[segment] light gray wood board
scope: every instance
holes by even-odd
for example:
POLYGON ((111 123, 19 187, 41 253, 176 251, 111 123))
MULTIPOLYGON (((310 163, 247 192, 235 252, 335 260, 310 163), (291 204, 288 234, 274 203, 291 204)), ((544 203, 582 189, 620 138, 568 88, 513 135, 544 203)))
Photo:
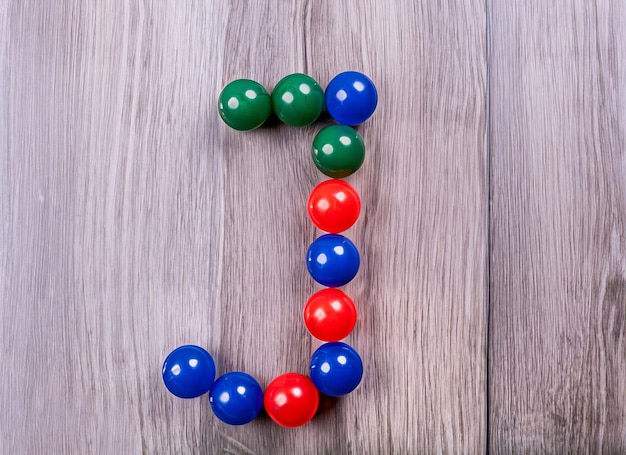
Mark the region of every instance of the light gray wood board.
POLYGON ((427 450, 476 453, 486 445, 486 264, 487 252, 485 146, 486 23, 484 2, 475 1, 446 6, 405 1, 392 8, 385 2, 183 2, 107 3, 19 1, 3 3, 6 63, 2 68, 3 137, 2 192, 2 365, 12 365, 1 393, 1 446, 16 453, 216 453, 347 453, 427 450), (335 73, 349 69, 363 70, 373 78, 380 91, 380 108, 360 130, 369 149, 364 167, 350 180, 361 194, 364 208, 360 221, 347 234, 360 248, 363 262, 358 278, 345 288, 358 304, 361 320, 348 340, 362 355, 367 373, 359 390, 338 401, 325 400, 314 422, 296 431, 279 428, 264 416, 246 427, 229 427, 214 419, 206 398, 189 401, 174 399, 164 388, 159 374, 164 355, 181 343, 198 343, 214 354, 220 372, 242 368, 266 384, 276 375, 289 370, 306 372, 309 356, 317 345, 301 323, 302 306, 315 287, 302 260, 308 244, 318 235, 304 213, 309 190, 322 178, 309 159, 310 142, 323 123, 298 130, 276 125, 246 134, 227 129, 216 116, 216 98, 223 85, 236 77, 250 77, 271 88, 284 74, 305 71, 325 85, 335 73))
POLYGON ((622 2, 573 2, 567 6, 550 2, 515 2, 493 1, 490 10, 491 70, 490 85, 491 227, 489 401, 489 445, 494 453, 626 453, 626 135, 626 5, 622 2))

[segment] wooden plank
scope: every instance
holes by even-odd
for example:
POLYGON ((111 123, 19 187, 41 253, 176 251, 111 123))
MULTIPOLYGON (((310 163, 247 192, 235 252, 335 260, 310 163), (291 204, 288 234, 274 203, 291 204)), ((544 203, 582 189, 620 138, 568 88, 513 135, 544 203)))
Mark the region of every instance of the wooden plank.
POLYGON ((0 443, 10 453, 334 453, 479 452, 486 446, 486 393, 487 195, 485 164, 486 60, 485 3, 478 0, 449 5, 401 0, 391 9, 386 1, 145 2, 141 3, 65 1, 61 4, 24 0, 4 3, 1 24, 7 24, 6 65, 2 69, 4 118, 1 189, 2 247, 1 364, 12 366, 0 391, 0 443), (300 320, 304 303, 315 288, 303 262, 307 246, 318 234, 304 213, 307 194, 322 178, 310 161, 310 145, 315 132, 328 121, 299 130, 275 124, 247 134, 226 129, 216 113, 216 99, 223 85, 236 77, 251 77, 271 88, 284 74, 307 71, 325 86, 334 75, 349 68, 367 72, 379 86, 380 104, 375 116, 360 128, 369 150, 363 168, 349 179, 361 194, 364 210, 356 226, 347 233, 361 250, 363 264, 358 277, 346 287, 361 311, 358 325, 348 340, 362 355, 366 372, 361 387, 341 400, 324 400, 316 420, 296 431, 279 428, 264 415, 245 427, 228 427, 213 417, 206 397, 185 402, 167 394, 159 374, 164 355, 181 343, 198 343, 213 353, 220 373, 239 368, 252 374, 265 386, 276 375, 290 370, 305 372, 316 345, 300 320))
POLYGON ((489 448, 495 453, 624 453, 626 449, 626 164, 626 8, 623 2, 530 2, 493 1, 490 7, 491 70, 490 74, 491 250, 489 377, 489 448))

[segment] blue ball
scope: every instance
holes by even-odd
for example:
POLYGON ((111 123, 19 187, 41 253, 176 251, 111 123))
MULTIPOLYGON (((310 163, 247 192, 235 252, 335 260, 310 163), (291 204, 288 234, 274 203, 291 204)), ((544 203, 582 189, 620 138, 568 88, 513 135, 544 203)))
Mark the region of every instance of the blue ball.
POLYGON ((216 370, 214 361, 209 353, 202 348, 194 345, 185 345, 177 348, 168 355, 163 365, 162 371, 162 375, 165 385, 170 392, 176 396, 182 398, 195 398, 200 396, 209 391, 215 379, 216 370))
POLYGON ((325 101, 326 107, 329 113, 338 123, 350 126, 359 125, 369 118, 374 112, 376 108, 378 99, 377 91, 373 82, 365 75, 359 72, 352 71, 348 71, 339 74, 332 79, 328 85, 325 92, 325 101))
POLYGON ((315 351, 311 359, 310 366, 310 373, 311 379, 318 390, 323 394, 335 397, 346 395, 354 390, 360 384, 363 374, 363 366, 361 358, 355 350, 350 346, 341 342, 334 342, 324 344, 315 351))
POLYGON ((337 234, 328 234, 320 236, 310 246, 307 253, 307 267, 309 272, 315 281, 325 286, 332 287, 337 287, 345 285, 355 277, 359 269, 360 261, 358 250, 352 242, 344 236, 337 234))
POLYGON ((209 398, 211 407, 217 418, 230 425, 242 425, 251 422, 259 413, 263 405, 263 390, 257 381, 251 376, 245 373, 239 372, 231 372, 223 375, 216 380, 210 392, 209 398))

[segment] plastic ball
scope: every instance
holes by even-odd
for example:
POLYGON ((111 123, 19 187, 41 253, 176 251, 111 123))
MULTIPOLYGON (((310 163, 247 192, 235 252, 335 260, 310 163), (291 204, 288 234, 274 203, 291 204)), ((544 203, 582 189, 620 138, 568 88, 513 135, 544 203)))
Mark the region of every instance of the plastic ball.
POLYGON ((310 246, 307 253, 307 267, 309 272, 313 279, 324 286, 333 287, 343 286, 352 280, 356 275, 359 269, 360 261, 358 250, 352 242, 344 236, 336 234, 325 234, 316 239, 310 246))
POLYGON ((343 178, 353 173, 360 168, 364 160, 365 152, 365 146, 362 138, 355 129, 345 125, 331 125, 324 128, 318 132, 313 141, 311 154, 314 163, 319 170, 326 175, 333 178, 343 178))
POLYGON ((308 125, 312 123, 318 118, 322 111, 324 106, 324 93, 322 88, 314 79, 307 75, 298 73, 287 76, 280 80, 272 91, 272 104, 274 111, 280 120, 286 124, 292 126, 300 127, 308 125))
POLYGON ((223 375, 216 380, 211 389, 209 397, 210 404, 213 411, 217 418, 226 423, 232 425, 241 425, 246 424, 254 420, 259 413, 263 405, 263 391, 259 383, 251 376, 245 373, 239 372, 231 372, 223 375))
POLYGON ((319 394, 312 381, 308 378, 298 373, 287 373, 277 377, 270 383, 266 389, 264 399, 265 410, 271 419, 276 423, 284 427, 293 428, 301 426, 310 421, 314 416, 317 410, 319 403, 319 394))
POLYGON ((354 188, 346 182, 338 179, 331 179, 322 182, 315 187, 310 194, 307 204, 307 208, 308 214, 313 223, 321 230, 331 233, 338 233, 346 230, 352 226, 359 217, 361 206, 360 197, 354 188))
POLYGON ((365 75, 359 72, 353 71, 348 71, 339 74, 332 79, 328 85, 325 92, 325 99, 326 107, 329 113, 338 123, 352 126, 361 124, 369 118, 374 112, 376 108, 378 99, 377 91, 373 82, 365 75))
POLYGON ((271 97, 265 88, 257 82, 247 79, 238 79, 230 83, 224 88, 219 97, 218 108, 219 113, 224 122, 232 128, 241 131, 247 131, 255 129, 259 127, 267 120, 271 113, 271 97))
POLYGON ((350 346, 341 342, 334 342, 322 345, 315 351, 311 359, 310 368, 311 378, 317 389, 323 394, 336 397, 345 395, 353 391, 360 384, 363 374, 363 366, 361 358, 355 350, 350 346))
POLYGON ((338 341, 346 337, 352 332, 357 320, 357 311, 353 301, 349 296, 339 289, 327 288, 319 291, 312 295, 307 302, 304 309, 304 318, 305 324, 310 333, 316 338, 320 340, 329 342, 338 341))
POLYGON ((170 392, 176 396, 182 398, 195 398, 204 394, 210 390, 214 382, 216 371, 215 364, 210 354, 204 349, 198 346, 192 345, 185 345, 177 348, 170 353, 165 360, 162 370, 162 375, 165 385, 170 392))

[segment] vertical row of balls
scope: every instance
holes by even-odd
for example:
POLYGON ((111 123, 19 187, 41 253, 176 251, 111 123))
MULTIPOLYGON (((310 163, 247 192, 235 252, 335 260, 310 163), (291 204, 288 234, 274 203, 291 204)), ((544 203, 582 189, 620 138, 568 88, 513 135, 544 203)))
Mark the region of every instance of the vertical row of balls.
POLYGON ((365 155, 365 146, 362 138, 352 126, 362 123, 372 115, 377 105, 377 91, 371 80, 361 73, 347 72, 339 75, 330 82, 325 93, 325 101, 329 113, 338 124, 329 126, 321 130, 314 139, 312 147, 312 157, 316 166, 322 173, 331 178, 320 183, 311 191, 306 208, 310 218, 317 228, 326 232, 312 243, 307 253, 307 267, 314 280, 326 287, 313 295, 308 301, 304 310, 304 321, 311 334, 325 343, 316 350, 310 361, 310 376, 317 389, 323 394, 335 397, 343 396, 353 391, 361 381, 363 373, 362 359, 353 347, 341 341, 351 333, 356 323, 357 313, 353 300, 338 288, 347 284, 356 276, 360 265, 360 258, 357 248, 348 238, 341 234, 354 225, 360 214, 361 202, 357 191, 343 179, 357 171, 363 163, 365 155))

